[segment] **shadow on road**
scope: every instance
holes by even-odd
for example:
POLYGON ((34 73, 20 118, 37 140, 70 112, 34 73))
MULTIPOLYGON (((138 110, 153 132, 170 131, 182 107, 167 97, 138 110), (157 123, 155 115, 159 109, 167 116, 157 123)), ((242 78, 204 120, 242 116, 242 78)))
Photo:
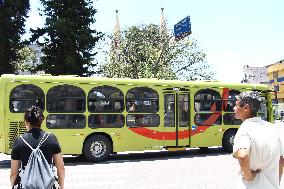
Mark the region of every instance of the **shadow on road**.
MULTIPOLYGON (((168 151, 148 152, 139 152, 126 153, 114 154, 107 160, 103 162, 91 163, 93 162, 87 162, 83 157, 79 156, 64 156, 65 167, 66 166, 86 165, 99 164, 121 163, 130 162, 151 161, 161 160, 176 159, 188 158, 201 157, 215 156, 222 155, 226 155, 229 153, 224 152, 222 148, 218 148, 208 148, 206 151, 198 149, 191 149, 184 151, 178 151, 172 152, 168 151)), ((10 160, 4 160, 0 161, 0 168, 3 169, 10 169, 10 160)))
POLYGON ((94 163, 88 162, 83 158, 81 157, 65 157, 64 160, 66 166, 84 165, 99 164, 121 163, 128 162, 150 161, 162 160, 175 159, 187 158, 202 157, 213 156, 224 155, 228 155, 228 153, 224 152, 222 148, 221 147, 219 148, 209 148, 205 151, 203 151, 199 149, 191 149, 184 151, 180 151, 172 152, 168 151, 148 152, 141 152, 127 153, 117 154, 111 155, 111 156, 107 161, 94 163))
POLYGON ((3 168, 9 168, 10 170, 10 164, 11 166, 10 161, 11 160, 1 160, 0 163, 0 168, 3 169, 1 168, 5 169, 3 168))

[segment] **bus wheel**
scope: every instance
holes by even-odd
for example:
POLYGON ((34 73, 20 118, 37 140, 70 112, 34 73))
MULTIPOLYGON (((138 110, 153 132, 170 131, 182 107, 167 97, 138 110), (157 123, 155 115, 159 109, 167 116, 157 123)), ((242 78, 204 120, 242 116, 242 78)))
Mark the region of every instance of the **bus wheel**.
POLYGON ((232 153, 231 152, 233 151, 234 139, 237 131, 235 130, 230 130, 224 134, 222 142, 222 146, 224 150, 224 151, 232 153))
POLYGON ((200 153, 207 153, 208 151, 208 147, 199 147, 200 153))
POLYGON ((84 155, 87 160, 93 162, 103 161, 109 157, 111 152, 111 144, 110 140, 106 137, 102 135, 94 135, 87 139, 87 140, 84 145, 84 155))

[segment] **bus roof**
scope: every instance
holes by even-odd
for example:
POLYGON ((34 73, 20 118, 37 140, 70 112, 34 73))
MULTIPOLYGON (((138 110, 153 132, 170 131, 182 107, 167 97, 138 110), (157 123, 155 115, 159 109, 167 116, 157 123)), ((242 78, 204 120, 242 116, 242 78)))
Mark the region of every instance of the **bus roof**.
POLYGON ((23 83, 29 82, 36 83, 34 82, 47 83, 61 83, 63 84, 68 83, 89 84, 118 85, 120 84, 125 85, 155 86, 172 87, 180 87, 199 88, 203 88, 207 86, 219 88, 235 88, 251 90, 255 89, 262 90, 269 90, 268 85, 260 84, 235 83, 215 81, 190 81, 170 80, 148 79, 141 79, 119 78, 115 78, 93 77, 80 77, 73 75, 67 75, 53 76, 49 74, 37 75, 24 75, 6 74, 2 74, 0 80, 0 82, 25 82, 23 83))

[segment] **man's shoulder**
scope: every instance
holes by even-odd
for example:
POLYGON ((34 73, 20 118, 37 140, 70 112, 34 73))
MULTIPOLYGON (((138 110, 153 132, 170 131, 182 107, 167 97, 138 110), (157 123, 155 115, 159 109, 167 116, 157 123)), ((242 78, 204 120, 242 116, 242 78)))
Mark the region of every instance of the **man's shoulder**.
POLYGON ((241 130, 241 131, 250 133, 251 132, 255 132, 260 131, 266 128, 270 129, 269 128, 271 127, 272 128, 275 126, 271 123, 266 121, 256 117, 257 118, 251 118, 244 121, 240 126, 239 130, 241 130))
POLYGON ((253 117, 255 118, 250 118, 245 120, 241 125, 241 126, 246 125, 244 126, 251 125, 266 125, 273 126, 273 123, 267 121, 262 119, 261 117, 253 117))

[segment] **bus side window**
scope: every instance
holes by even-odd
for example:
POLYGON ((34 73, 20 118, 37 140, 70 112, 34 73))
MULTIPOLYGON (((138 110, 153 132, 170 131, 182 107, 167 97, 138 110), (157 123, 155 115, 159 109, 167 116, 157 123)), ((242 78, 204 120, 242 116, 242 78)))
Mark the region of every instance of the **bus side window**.
POLYGON ((65 84, 63 85, 58 85, 53 87, 48 90, 47 95, 47 111, 50 112, 66 112, 64 113, 71 112, 79 112, 81 113, 85 111, 85 101, 86 97, 85 91, 81 88, 77 86, 65 84))
POLYGON ((225 112, 234 112, 234 109, 233 109, 235 105, 236 97, 236 95, 240 94, 240 91, 231 89, 230 91, 229 89, 229 95, 227 99, 224 99, 223 106, 225 107, 223 108, 225 112))
POLYGON ((90 115, 88 120, 90 129, 91 128, 120 128, 124 126, 124 116, 120 114, 92 114, 94 115, 90 115))
POLYGON ((135 112, 140 113, 157 113, 159 109, 159 103, 158 105, 159 99, 156 89, 155 91, 154 89, 147 87, 137 87, 129 89, 126 95, 127 111, 133 111, 134 107, 130 108, 130 107, 135 105, 135 112))
POLYGON ((202 89, 196 92, 194 97, 195 111, 196 113, 194 118, 196 126, 197 125, 218 125, 222 124, 222 116, 220 113, 222 105, 222 103, 221 96, 219 92, 215 90, 207 88, 208 89, 202 89))
POLYGON ((194 108, 196 112, 203 111, 215 112, 216 111, 221 111, 222 104, 221 97, 220 93, 218 91, 211 89, 202 89, 198 91, 197 91, 194 97, 195 102, 195 106, 194 108))
POLYGON ((92 88, 88 95, 88 108, 90 112, 97 113, 104 113, 102 112, 111 113, 122 112, 124 108, 123 100, 124 98, 123 92, 118 88, 110 86, 100 86, 92 88))
POLYGON ((159 108, 159 97, 157 91, 149 87, 135 87, 128 90, 126 96, 126 101, 128 114, 126 118, 126 125, 129 127, 158 127, 160 123, 160 118, 158 114, 155 114, 158 112, 159 108))
POLYGON ((234 113, 227 113, 225 114, 224 114, 223 118, 224 124, 229 125, 239 125, 243 122, 241 120, 237 119, 234 117, 234 113))
POLYGON ((39 87, 35 85, 31 84, 21 84, 23 85, 19 85, 12 89, 10 93, 10 101, 9 103, 11 112, 25 112, 26 109, 31 107, 33 105, 37 106, 44 110, 44 95, 45 97, 43 90, 39 87))

